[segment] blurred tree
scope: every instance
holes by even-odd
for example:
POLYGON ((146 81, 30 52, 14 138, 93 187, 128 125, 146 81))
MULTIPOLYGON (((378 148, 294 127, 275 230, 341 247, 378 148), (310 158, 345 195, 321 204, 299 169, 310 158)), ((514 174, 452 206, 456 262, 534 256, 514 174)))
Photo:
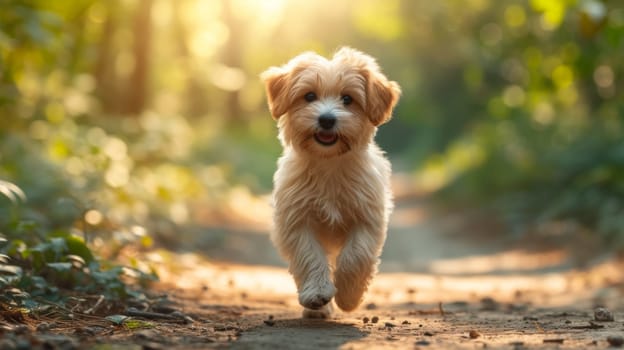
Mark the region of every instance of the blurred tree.
POLYGON ((133 23, 133 54, 134 60, 132 73, 129 78, 127 95, 128 99, 125 106, 124 113, 135 116, 140 114, 146 107, 148 96, 149 68, 151 52, 151 37, 152 27, 151 20, 152 0, 139 0, 139 3, 135 11, 133 23))
MULTIPOLYGON (((227 68, 240 69, 242 61, 242 50, 241 46, 245 41, 243 34, 243 28, 245 28, 245 23, 240 20, 237 16, 237 12, 234 8, 233 1, 221 0, 223 11, 223 21, 228 31, 229 37, 224 46, 222 52, 222 62, 227 68)), ((240 93, 239 89, 232 89, 226 92, 226 98, 224 116, 229 124, 234 125, 241 124, 245 120, 241 111, 240 104, 240 93)))
MULTIPOLYGON (((622 237, 623 181, 624 94, 621 81, 624 71, 624 5, 614 1, 523 0, 415 1, 403 0, 344 2, 330 1, 226 1, 80 0, 68 2, 4 0, 0 20, 0 136, 14 135, 13 144, 30 143, 31 165, 38 161, 57 165, 81 191, 104 191, 108 200, 143 218, 155 213, 185 218, 189 193, 194 193, 218 207, 229 187, 240 183, 262 193, 269 190, 279 148, 274 121, 269 118, 258 73, 269 66, 281 64, 302 51, 313 50, 328 56, 340 45, 354 46, 375 56, 386 74, 400 83, 404 93, 392 122, 380 128, 377 139, 392 158, 395 169, 413 174, 414 183, 425 192, 433 192, 447 202, 496 207, 517 233, 562 222, 610 237, 622 237), (188 188, 172 180, 188 176, 188 188), (211 167, 192 176, 199 164, 211 167), (131 115, 120 122, 111 115, 131 115), (198 191, 199 182, 211 190, 198 191)), ((27 176, 15 170, 21 148, 4 146, 1 153, 4 174, 28 193, 33 189, 10 176, 27 176)))
POLYGON ((93 74, 96 82, 96 89, 95 93, 101 103, 103 112, 108 113, 114 113, 119 110, 118 101, 119 91, 116 87, 117 80, 114 69, 114 64, 116 56, 114 45, 114 38, 116 27, 117 29, 119 7, 116 0, 113 0, 101 3, 97 3, 96 11, 100 11, 99 15, 102 22, 99 37, 99 44, 96 48, 97 56, 94 66, 94 70, 93 74))

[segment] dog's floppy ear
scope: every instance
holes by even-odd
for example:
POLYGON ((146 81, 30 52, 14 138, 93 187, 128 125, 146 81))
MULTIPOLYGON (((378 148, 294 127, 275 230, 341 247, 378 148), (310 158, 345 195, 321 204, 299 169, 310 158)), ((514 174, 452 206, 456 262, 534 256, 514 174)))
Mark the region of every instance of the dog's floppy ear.
POLYGON ((372 123, 376 126, 383 124, 391 118, 392 111, 398 100, 401 94, 401 90, 398 84, 394 81, 390 81, 382 74, 378 65, 374 58, 360 51, 347 47, 342 47, 336 53, 333 58, 344 61, 351 65, 358 67, 359 73, 363 76, 366 81, 366 94, 365 109, 372 123))
POLYGON ((399 86, 396 82, 388 80, 385 76, 375 69, 369 69, 366 75, 367 77, 367 96, 366 107, 367 113, 372 123, 376 126, 378 126, 388 121, 392 115, 392 111, 398 100, 401 94, 401 90, 399 86))
POLYGON ((285 67, 271 67, 261 74, 261 79, 264 81, 266 90, 269 108, 273 118, 276 120, 287 111, 288 104, 287 101, 287 92, 290 73, 285 67))

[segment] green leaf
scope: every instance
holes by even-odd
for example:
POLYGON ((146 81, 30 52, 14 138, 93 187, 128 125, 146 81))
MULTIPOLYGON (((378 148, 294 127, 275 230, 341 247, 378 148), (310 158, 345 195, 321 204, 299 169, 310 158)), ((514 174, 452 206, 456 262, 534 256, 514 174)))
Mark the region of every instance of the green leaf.
POLYGON ((65 262, 58 262, 56 263, 47 263, 46 265, 52 269, 59 272, 65 272, 70 271, 73 265, 71 264, 73 263, 65 262))
POLYGON ((13 265, 0 264, 0 273, 6 274, 10 274, 18 276, 22 276, 23 272, 21 267, 13 265))
POLYGON ((36 301, 32 299, 28 298, 22 301, 22 306, 29 310, 32 310, 39 307, 41 305, 36 301))
POLYGON ((59 258, 61 254, 62 254, 68 249, 67 244, 67 238, 61 237, 55 237, 50 239, 50 243, 52 250, 59 258))
POLYGON ((24 288, 31 290, 37 290, 41 291, 47 289, 45 288, 49 288, 49 286, 47 282, 43 277, 34 275, 35 276, 30 276, 26 275, 20 282, 20 285, 24 288))
POLYGON ((65 242, 67 246, 69 253, 73 255, 78 256, 83 259, 83 264, 91 263, 95 259, 89 247, 85 244, 83 240, 78 237, 74 236, 69 236, 65 238, 65 242))
POLYGON ((111 316, 106 316, 105 319, 117 325, 121 325, 130 317, 123 315, 109 315, 111 316))
POLYGON ((30 294, 18 288, 8 288, 10 289, 6 289, 4 292, 12 297, 22 299, 26 298, 30 298, 30 294))
POLYGON ((2 180, 0 180, 0 193, 6 196, 11 202, 15 203, 19 200, 26 202, 26 196, 24 192, 16 185, 12 183, 2 180))
POLYGON ((154 324, 151 322, 133 319, 128 319, 123 322, 124 326, 131 330, 135 329, 152 328, 154 327, 154 324))
POLYGON ((78 268, 82 268, 82 267, 86 266, 85 260, 80 256, 71 254, 70 254, 66 256, 66 259, 74 266, 78 268))
POLYGON ((29 233, 33 231, 39 227, 39 225, 36 221, 30 220, 21 220, 17 225, 16 230, 17 232, 22 233, 29 233))

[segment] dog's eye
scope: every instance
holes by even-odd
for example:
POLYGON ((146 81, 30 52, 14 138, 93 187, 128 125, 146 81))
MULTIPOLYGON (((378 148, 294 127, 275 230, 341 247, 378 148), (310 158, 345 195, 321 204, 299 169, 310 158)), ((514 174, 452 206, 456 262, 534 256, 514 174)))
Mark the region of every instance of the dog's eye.
POLYGON ((344 105, 349 105, 353 102, 353 98, 352 97, 348 95, 344 95, 343 97, 342 95, 342 100, 344 105))
POLYGON ((310 92, 304 95, 304 99, 308 102, 312 102, 316 100, 317 98, 316 94, 312 92, 310 92))

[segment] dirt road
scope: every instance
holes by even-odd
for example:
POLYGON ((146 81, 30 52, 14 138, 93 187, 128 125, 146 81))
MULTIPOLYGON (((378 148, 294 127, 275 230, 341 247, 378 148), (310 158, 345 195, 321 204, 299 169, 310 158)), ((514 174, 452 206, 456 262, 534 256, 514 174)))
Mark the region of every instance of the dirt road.
POLYGON ((423 202, 406 200, 400 203, 393 216, 380 270, 363 305, 353 313, 337 313, 334 319, 327 321, 301 320, 294 284, 264 233, 232 230, 227 232, 219 249, 208 249, 206 255, 231 261, 242 255, 247 265, 208 263, 193 254, 179 260, 185 268, 163 277, 187 292, 197 288, 198 280, 207 285, 200 303, 218 303, 225 310, 233 307, 240 313, 229 321, 231 329, 225 338, 228 346, 235 349, 380 349, 388 348, 459 349, 487 348, 492 349, 608 348, 610 336, 615 345, 624 334, 624 270, 621 265, 599 254, 592 255, 593 259, 585 269, 577 269, 578 261, 569 248, 505 236, 488 235, 477 227, 468 232, 460 218, 449 215, 440 216, 426 212, 423 202), (594 319, 594 308, 604 305, 614 316, 614 321, 600 322, 594 319), (253 242, 250 247, 243 242, 253 242))
POLYGON ((353 313, 337 313, 332 320, 302 320, 293 281, 268 239, 265 228, 239 230, 236 226, 217 229, 207 228, 208 236, 185 237, 188 245, 177 252, 148 253, 139 260, 148 262, 158 270, 162 281, 147 299, 128 305, 110 305, 100 307, 97 314, 86 315, 78 311, 93 306, 96 300, 78 300, 75 309, 53 309, 54 317, 27 318, 21 326, 0 321, 0 349, 181 349, 198 348, 267 349, 602 349, 618 346, 624 336, 624 266, 607 257, 595 254, 587 267, 579 269, 573 255, 560 247, 502 236, 489 235, 474 227, 471 232, 453 215, 438 216, 427 213, 421 202, 400 202, 392 220, 379 274, 375 279, 362 306, 353 313), (597 306, 605 307, 614 319, 596 319, 594 313, 597 306), (116 322, 114 315, 130 316, 125 322, 116 322))

